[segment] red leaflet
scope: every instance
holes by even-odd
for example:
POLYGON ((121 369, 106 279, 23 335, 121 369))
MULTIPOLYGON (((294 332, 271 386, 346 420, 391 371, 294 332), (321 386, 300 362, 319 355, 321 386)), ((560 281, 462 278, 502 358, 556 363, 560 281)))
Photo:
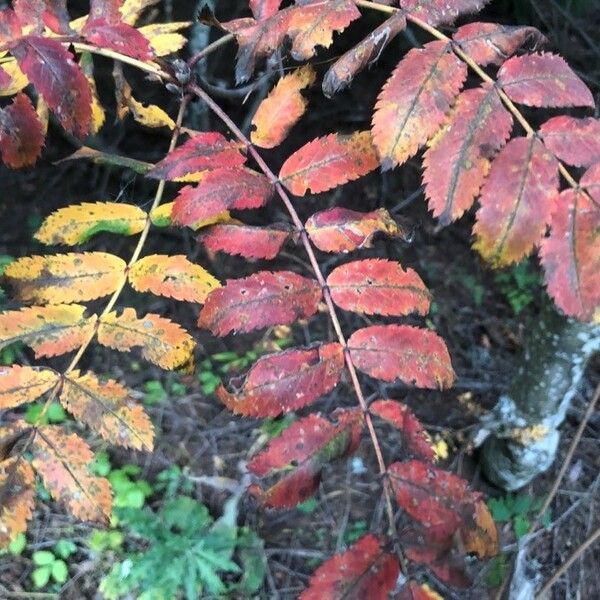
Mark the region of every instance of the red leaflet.
POLYGON ((13 103, 0 111, 0 150, 3 162, 14 169, 33 165, 40 155, 44 142, 44 131, 30 100, 25 94, 20 93, 14 98, 13 103))
POLYGON ((323 92, 327 98, 340 91, 349 85, 358 73, 374 63, 388 44, 406 27, 406 17, 402 11, 398 11, 373 31, 356 46, 347 52, 332 65, 324 76, 322 86, 323 92))
POLYGON ((138 30, 131 26, 121 22, 111 23, 103 18, 89 19, 85 22, 82 33, 86 40, 102 48, 107 48, 139 60, 152 60, 154 53, 148 40, 138 30))
POLYGON ((333 134, 313 140, 298 150, 287 159, 281 169, 279 176, 281 181, 294 195, 303 196, 309 190, 313 193, 323 192, 359 178, 377 168, 378 160, 375 150, 372 144, 370 132, 364 131, 349 135, 333 134))
POLYGON ((453 36, 453 40, 459 43, 462 50, 481 66, 486 66, 491 64, 499 66, 525 44, 532 41, 537 46, 545 41, 545 36, 534 27, 509 26, 492 23, 475 22, 467 24, 459 28, 453 36))
POLYGON ((373 142, 379 153, 383 168, 388 169, 403 163, 417 152, 419 148, 433 136, 442 124, 448 111, 463 85, 467 75, 467 67, 450 49, 449 45, 441 40, 426 44, 423 48, 410 50, 393 72, 378 97, 372 124, 373 142))
POLYGON ((431 25, 437 25, 443 23, 452 23, 460 14, 479 12, 490 0, 400 0, 401 7, 413 15, 425 21, 431 25))
POLYGON ((22 32, 21 23, 16 13, 10 9, 6 8, 0 11, 0 45, 4 46, 8 45, 21 36, 22 32))
POLYGON ((349 252, 364 247, 370 247, 376 234, 381 233, 394 237, 406 237, 407 233, 401 229, 386 209, 382 208, 372 212, 365 213, 337 207, 315 213, 307 220, 305 227, 314 245, 319 249, 325 252, 349 252))
POLYGON ((344 365, 344 357, 342 347, 336 343, 330 343, 307 349, 292 349, 261 357, 248 372, 240 390, 233 393, 228 392, 224 386, 220 386, 217 391, 218 398, 228 409, 237 414, 256 417, 272 417, 298 409, 311 403, 330 391, 338 384, 344 365))
POLYGON ((249 0, 250 9, 251 9, 254 16, 257 20, 262 20, 266 18, 270 17, 275 14, 278 10, 283 0, 249 0))
POLYGON ((120 10, 123 0, 90 0, 90 8, 89 19, 102 19, 109 23, 117 23, 121 21, 121 15, 120 10))
POLYGON ((353 0, 303 0, 301 3, 278 12, 259 22, 249 18, 236 20, 223 24, 223 27, 235 35, 239 46, 236 70, 236 81, 241 84, 250 78, 259 59, 271 56, 283 43, 287 36, 292 40, 292 57, 298 61, 306 60, 314 56, 317 46, 329 47, 333 40, 333 33, 343 31, 351 22, 361 16, 353 0))
POLYGON ((394 588, 400 572, 398 561, 395 555, 383 549, 382 544, 378 538, 371 534, 367 534, 350 547, 347 551, 334 556, 322 564, 311 577, 308 589, 299 596, 300 600, 324 600, 341 598, 357 600, 361 599, 378 600, 387 600, 394 588))
POLYGON ((246 160, 239 145, 226 139, 220 132, 203 132, 194 135, 183 144, 172 151, 162 160, 155 165, 145 176, 161 180, 191 180, 188 176, 197 176, 192 180, 199 180, 203 171, 225 168, 241 167, 246 160))
POLYGON ((83 137, 89 132, 91 121, 91 109, 92 97, 89 84, 79 66, 74 62, 70 53, 58 42, 52 39, 35 36, 24 36, 11 50, 21 68, 56 115, 62 126, 73 135, 83 137))
POLYGON ((398 262, 378 259, 368 259, 345 264, 333 270, 327 280, 334 302, 343 309, 360 313, 400 316, 412 313, 427 314, 430 304, 430 295, 425 285, 417 273, 412 268, 405 271, 398 262))
POLYGON ((549 53, 541 53, 514 57, 505 62, 498 73, 498 81, 507 95, 514 101, 528 106, 539 107, 561 107, 580 106, 595 107, 594 99, 589 89, 560 56, 549 53))
POLYGON ((439 542, 451 536, 468 519, 472 517, 475 505, 481 497, 479 493, 469 490, 467 481, 455 475, 418 460, 412 460, 401 463, 397 462, 387 467, 398 504, 412 517, 426 527, 430 537, 439 542))
POLYGON ((269 259, 275 258, 290 235, 290 230, 247 225, 237 222, 235 223, 226 223, 213 225, 202 229, 197 239, 212 251, 222 251, 234 255, 240 255, 246 258, 269 259))
POLYGON ((402 403, 391 400, 376 400, 369 407, 370 412, 380 417, 401 431, 409 451, 418 457, 431 462, 435 459, 435 454, 432 448, 430 438, 420 422, 408 406, 402 403))
POLYGON ((477 239, 474 246, 486 260, 497 266, 502 266, 518 261, 529 253, 540 240, 548 225, 558 191, 559 180, 558 171, 558 163, 537 138, 514 138, 501 152, 492 165, 490 174, 482 190, 479 210, 474 230, 477 239))
POLYGON ((220 168, 208 172, 196 187, 190 186, 183 187, 175 201, 172 213, 172 220, 173 224, 193 226, 197 222, 211 219, 229 209, 244 209, 257 208, 264 205, 272 196, 273 188, 268 179, 263 175, 247 169, 235 168, 220 168))
POLYGON ((268 448, 249 463, 248 468, 252 473, 261 477, 268 477, 283 473, 283 477, 265 490, 257 485, 250 486, 249 491, 260 499, 261 503, 269 507, 278 508, 287 508, 292 507, 312 496, 316 490, 320 481, 322 468, 329 462, 348 455, 355 451, 359 443, 363 420, 361 411, 356 409, 334 411, 337 423, 333 424, 319 415, 311 415, 296 422, 270 443, 268 448))
POLYGON ((588 169, 581 178, 580 185, 585 188, 592 198, 600 205, 600 161, 588 169))
POLYGON ((286 325, 299 319, 311 317, 316 311, 322 294, 321 289, 317 282, 289 271, 279 271, 274 273, 263 271, 242 279, 228 280, 225 286, 210 293, 200 314, 198 325, 211 330, 215 335, 224 336, 231 332, 248 332, 254 329, 275 325, 286 325))
POLYGON ((600 160, 600 120, 593 118, 584 118, 580 119, 567 116, 557 116, 544 123, 540 129, 546 147, 560 159, 568 164, 580 167, 588 167, 600 160))
POLYGON ((440 580, 452 586, 460 588, 467 588, 473 583, 466 572, 465 557, 457 552, 453 547, 451 543, 436 543, 431 540, 426 540, 419 545, 413 546, 403 544, 403 549, 407 558, 416 563, 425 564, 436 576, 440 580))
POLYGON ((600 228, 600 208, 583 192, 570 189, 560 193, 552 218, 551 235, 542 242, 541 255, 548 291, 558 306, 567 314, 582 320, 590 320, 600 305, 600 244, 598 244, 598 232, 600 228))
POLYGON ((36 33, 42 33, 45 25, 54 32, 60 34, 68 34, 73 32, 70 26, 70 19, 66 5, 66 0, 13 0, 13 7, 23 27, 33 27, 31 32, 36 33))
POLYGON ((451 386, 455 377, 446 345, 442 339, 434 332, 406 325, 383 325, 366 327, 355 332, 348 341, 352 358, 357 368, 375 378, 391 382, 399 379, 408 384, 423 388, 446 388, 451 386))
POLYGON ((506 143, 512 128, 512 117, 504 107, 494 87, 487 86, 462 92, 445 128, 434 139, 424 158, 424 166, 425 170, 423 178, 430 207, 442 226, 458 218, 471 207, 488 172, 490 161, 499 149, 506 143))

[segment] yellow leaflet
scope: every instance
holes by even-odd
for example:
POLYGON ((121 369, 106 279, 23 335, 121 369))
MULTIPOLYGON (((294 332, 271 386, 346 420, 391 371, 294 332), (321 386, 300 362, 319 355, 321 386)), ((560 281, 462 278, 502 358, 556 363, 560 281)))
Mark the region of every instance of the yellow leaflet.
POLYGON ((9 76, 11 80, 7 87, 0 88, 0 96, 13 96, 27 86, 29 82, 26 75, 20 69, 16 60, 12 59, 1 64, 0 66, 9 76))
POLYGON ((126 262, 114 255, 102 252, 90 252, 88 253, 72 253, 60 255, 24 257, 13 262, 5 270, 5 276, 19 299, 26 302, 55 304, 90 301, 107 295, 115 291, 125 275, 126 262))
MULTIPOLYGON (((171 216, 174 202, 170 202, 159 206, 150 213, 150 218, 153 224, 158 227, 166 227, 171 225, 171 216)), ((193 230, 198 230, 204 227, 218 223, 225 223, 233 221, 229 211, 225 211, 209 219, 199 221, 190 226, 193 230)))
POLYGON ((142 12, 149 7, 158 4, 161 0, 125 0, 120 9, 123 22, 130 25, 134 25, 139 18, 142 12))
POLYGON ((48 369, 43 369, 26 366, 20 366, 16 365, 11 367, 0 367, 0 410, 16 407, 35 400, 55 386, 59 379, 59 375, 55 371, 48 369))
POLYGON ((113 380, 100 381, 92 372, 81 376, 78 371, 74 371, 64 378, 59 401, 72 415, 98 433, 109 442, 134 449, 152 451, 154 436, 153 426, 143 407, 135 403, 131 398, 127 389, 119 383, 113 380))
POLYGON ((194 340, 184 329, 174 322, 155 314, 148 314, 138 319, 135 310, 127 307, 119 317, 116 312, 110 313, 102 318, 98 328, 97 338, 100 344, 122 351, 127 351, 140 346, 143 358, 165 369, 175 369, 187 366, 193 359, 194 340))
POLYGON ((178 32, 183 29, 190 27, 192 23, 188 21, 186 22, 160 23, 147 25, 139 28, 138 29, 150 43, 153 50, 158 57, 164 56, 178 51, 184 47, 187 42, 187 38, 178 32))
POLYGON ((133 288, 140 292, 151 292, 157 295, 174 298, 178 300, 200 303, 204 302, 209 293, 221 286, 220 282, 207 271, 200 266, 191 262, 183 255, 170 256, 162 255, 153 255, 142 258, 129 270, 129 281, 133 288))
POLYGON ((38 97, 36 108, 36 113, 41 124, 44 135, 48 134, 47 133, 49 121, 49 109, 47 104, 42 95, 40 94, 38 97))
POLYGON ((93 73, 93 61, 91 53, 87 52, 81 53, 80 65, 89 84, 92 95, 92 124, 91 133, 94 134, 98 133, 105 121, 105 112, 100 102, 98 95, 97 88, 93 73))
POLYGON ((176 124, 163 109, 155 105, 151 105, 145 106, 132 97, 129 100, 128 105, 135 120, 141 124, 148 127, 153 128, 167 127, 171 130, 175 128, 176 124))
POLYGON ((111 202, 97 202, 67 206, 56 211, 47 217, 35 235, 36 240, 48 245, 55 244, 76 245, 86 241, 99 232, 109 232, 124 235, 132 235, 142 232, 147 220, 147 214, 137 206, 127 204, 111 202))

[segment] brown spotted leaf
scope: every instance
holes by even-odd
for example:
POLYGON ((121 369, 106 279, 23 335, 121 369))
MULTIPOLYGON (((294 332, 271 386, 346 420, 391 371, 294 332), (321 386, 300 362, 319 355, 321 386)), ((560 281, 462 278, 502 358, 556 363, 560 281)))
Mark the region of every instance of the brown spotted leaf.
POLYGON ((392 382, 398 379, 408 384, 423 388, 447 388, 451 386, 455 377, 446 345, 442 339, 434 332, 406 325, 376 325, 357 330, 347 342, 354 363, 358 369, 377 379, 392 382))
POLYGON ((0 110, 0 151, 3 163, 12 168, 19 168, 34 165, 41 153, 45 136, 42 125, 30 100, 25 94, 19 92, 10 105, 0 110))
POLYGON ((92 114, 92 97, 89 84, 80 67, 74 62, 71 54, 58 42, 49 38, 30 35, 22 38, 11 50, 23 72, 40 93, 63 127, 77 137, 84 137, 90 130, 92 114))
POLYGON ((406 28, 406 18, 404 12, 398 11, 391 16, 383 23, 375 29, 357 45, 343 55, 329 68, 323 79, 322 88, 325 96, 330 97, 350 85, 354 78, 368 66, 370 66, 376 62, 385 48, 400 32, 406 28))
POLYGON ((415 312, 419 314, 427 314, 430 306, 430 294, 418 274, 412 269, 404 270, 398 262, 378 259, 369 259, 347 263, 334 269, 327 279, 333 301, 341 308, 359 313, 398 316, 406 315, 415 312))
POLYGON ((245 163, 245 158, 241 151, 239 144, 229 141, 221 134, 217 132, 202 132, 194 135, 183 144, 172 151, 145 175, 154 179, 193 182, 200 181, 206 171, 221 168, 231 168, 240 167, 245 163))
POLYGON ((320 286, 315 280, 304 277, 290 271, 282 271, 274 272, 262 271, 245 278, 228 280, 225 286, 212 292, 208 297, 200 314, 198 325, 209 330, 215 335, 224 336, 231 332, 247 332, 260 328, 275 325, 285 325, 311 316, 316 313, 322 294, 320 286))
POLYGON ((49 215, 35 234, 37 240, 48 245, 63 244, 72 246, 84 243, 99 232, 109 232, 122 235, 134 235, 141 232, 146 224, 148 216, 140 207, 128 204, 113 202, 96 202, 68 206, 59 209, 49 215))
POLYGON ((505 62, 498 73, 498 81, 505 93, 515 102, 529 106, 538 107, 565 107, 578 106, 595 107, 594 98, 586 85, 571 69, 562 57, 549 53, 541 53, 514 57, 505 62))
POLYGON ((62 502, 73 515, 80 520, 107 523, 111 513, 112 503, 112 492, 108 480, 91 475, 89 468, 94 456, 87 444, 77 434, 68 434, 62 427, 49 425, 37 430, 32 443, 33 466, 42 478, 44 485, 55 500, 62 502))
POLYGON ((220 251, 233 255, 239 255, 246 258, 267 259, 275 258, 291 234, 290 230, 286 228, 252 226, 238 222, 231 222, 212 225, 202 230, 196 239, 211 251, 220 251))
POLYGON ((401 7, 414 16, 425 21, 431 25, 438 25, 444 23, 453 23, 459 15, 479 12, 490 0, 400 0, 401 7))
POLYGON ((173 298, 190 302, 203 303, 209 293, 220 286, 219 281, 199 265, 192 263, 183 255, 168 256, 164 255, 151 255, 138 260, 130 269, 128 275, 130 283, 134 289, 140 292, 151 292, 157 295, 173 298))
POLYGON ((370 412, 383 419, 402 432, 404 440, 408 449, 411 453, 419 458, 432 462, 435 458, 435 453, 432 447, 430 438, 423 426, 408 406, 400 402, 389 400, 376 400, 369 407, 370 412))
POLYGON ((14 365, 10 367, 0 367, 0 411, 7 409, 16 407, 35 400, 54 387, 59 382, 59 375, 54 370, 35 367, 14 365))
POLYGON ((62 405, 79 421, 87 425, 110 443, 139 450, 152 451, 154 436, 153 426, 143 407, 135 403, 131 398, 127 389, 116 381, 109 379, 101 381, 92 372, 81 376, 78 371, 72 371, 64 378, 59 398, 62 405))
POLYGON ((509 26, 493 23, 475 22, 461 26, 452 36, 454 41, 458 42, 462 50, 481 66, 494 65, 500 66, 503 62, 526 44, 532 44, 537 45, 545 42, 545 38, 541 32, 534 27, 518 26, 509 26))
POLYGON ((307 349, 292 349, 260 357, 245 377, 241 389, 230 392, 223 386, 218 387, 217 396, 228 409, 237 414, 256 417, 272 417, 295 410, 308 405, 333 389, 339 381, 344 367, 344 357, 342 347, 336 343, 330 343, 307 349))
POLYGON ((482 190, 477 220, 473 230, 477 238, 474 246, 486 260, 496 266, 504 266, 518 261, 528 254, 535 245, 539 243, 549 223, 558 192, 558 163, 537 138, 514 138, 500 153, 492 165, 490 174, 482 190))
POLYGON ((137 347, 141 349, 142 356, 147 360, 165 369, 171 370, 184 367, 191 362, 195 344, 192 337, 179 325, 165 318, 155 314, 147 314, 143 317, 138 318, 133 308, 125 308, 119 317, 115 311, 101 318, 98 330, 98 343, 125 352, 137 347))
POLYGON ((307 220, 305 227, 312 242, 320 250, 326 252, 348 252, 365 247, 370 247, 375 236, 379 234, 403 238, 409 236, 396 222, 387 210, 383 208, 367 213, 336 207, 315 213, 307 220))
POLYGON ((352 600, 366 599, 373 600, 387 600, 395 587, 400 571, 397 557, 391 552, 384 549, 383 544, 377 537, 369 533, 357 541, 344 552, 335 555, 323 563, 311 577, 308 588, 300 595, 299 600, 347 599, 352 600))
POLYGON ((280 79, 268 96, 260 104, 251 122, 255 129, 251 134, 252 143, 262 148, 273 148, 280 144, 287 136, 292 127, 296 124, 304 113, 308 103, 300 91, 313 84, 317 76, 311 65, 305 65, 280 79))
POLYGON ((559 308, 569 315, 585 321, 591 320, 600 308, 600 245, 597 240, 600 229, 600 207, 583 192, 570 189, 561 193, 553 211, 550 236, 543 240, 540 254, 549 293, 559 308))
POLYGON ((410 50, 400 62, 386 83, 378 97, 373 118, 372 134, 374 144, 378 151, 383 168, 387 169, 403 163, 416 154, 420 147, 428 141, 441 127, 450 108, 463 85, 467 75, 467 67, 450 49, 449 45, 441 40, 426 44, 423 48, 410 50))
POLYGON ((273 186, 265 176, 247 169, 235 168, 220 168, 208 172, 197 186, 185 186, 180 192, 175 201, 171 215, 173 224, 188 226, 193 226, 200 221, 205 221, 218 216, 229 209, 249 209, 258 208, 266 204, 273 194, 273 186))
POLYGON ((32 519, 35 499, 35 477, 31 467, 23 458, 15 457, 0 462, 0 548, 5 549, 18 534, 25 532, 28 520, 32 519))
POLYGON ((470 208, 478 194, 488 172, 491 159, 506 142, 512 129, 512 117, 504 107, 495 89, 491 85, 465 91, 460 95, 445 127, 433 140, 424 157, 424 180, 429 206, 441 225, 446 225, 457 219, 470 208))
POLYGON ((72 253, 59 255, 26 257, 19 259, 8 265, 4 273, 16 296, 24 302, 58 304, 89 301, 105 296, 115 291, 125 275, 126 263, 120 258, 114 255, 102 252, 72 253))
POLYGON ((79 348, 93 333, 96 316, 88 317, 84 316, 87 307, 74 304, 39 307, 30 307, 15 311, 6 311, 0 314, 0 349, 19 341, 35 351, 36 358, 57 356, 79 348))
POLYGON ((349 135, 333 134, 313 140, 298 150, 287 159, 283 165, 279 174, 282 184, 290 190, 294 195, 303 196, 309 190, 313 193, 320 193, 354 180, 376 169, 378 165, 378 159, 371 140, 371 134, 367 130, 349 135))
POLYGON ((542 125, 540 131, 545 145, 556 157, 568 164, 578 167, 588 167, 600 160, 600 119, 588 117, 580 119, 568 116, 559 116, 551 119, 542 125))
POLYGON ((264 479, 275 479, 275 484, 251 485, 250 492, 257 496, 263 505, 274 508, 286 508, 295 506, 304 501, 314 494, 320 481, 323 467, 334 460, 351 454, 358 446, 363 423, 362 412, 358 409, 340 410, 333 413, 338 423, 332 423, 320 415, 312 414, 292 424, 270 443, 267 449, 255 457, 248 465, 249 472, 264 479))

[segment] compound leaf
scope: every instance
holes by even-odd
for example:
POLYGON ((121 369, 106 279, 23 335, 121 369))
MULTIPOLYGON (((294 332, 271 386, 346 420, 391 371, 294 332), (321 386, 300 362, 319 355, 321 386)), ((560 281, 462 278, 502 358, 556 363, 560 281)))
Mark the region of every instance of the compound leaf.
POLYGON ((590 118, 584 118, 580 119, 568 116, 558 116, 549 120, 541 126, 540 131, 546 146, 555 156, 568 164, 578 167, 588 167, 600 160, 600 119, 590 118))
POLYGON ((28 520, 32 519, 35 499, 35 477, 31 466, 20 457, 14 457, 0 462, 0 548, 6 548, 15 537, 26 530, 28 520))
POLYGON ((0 367, 0 410, 3 410, 16 407, 35 400, 54 387, 59 380, 59 374, 52 370, 27 366, 21 366, 16 365, 9 367, 0 367))
POLYGON ((317 76, 312 66, 306 65, 281 78, 268 96, 260 104, 252 120, 255 129, 251 134, 252 143, 262 148, 272 148, 280 144, 287 136, 290 130, 299 120, 306 110, 308 103, 301 93, 301 90, 313 84, 317 76))
POLYGON ((410 50, 395 69, 378 96, 372 123, 373 142, 379 153, 383 168, 387 169, 403 163, 414 155, 441 127, 450 108, 462 87, 467 75, 467 67, 450 49, 449 45, 441 40, 426 44, 423 48, 410 50))
POLYGON ((312 414, 292 424, 270 443, 267 449, 255 457, 248 465, 249 471, 262 478, 276 477, 277 481, 265 490, 254 484, 249 491, 258 497, 263 504, 269 507, 280 508, 292 507, 312 496, 318 487, 324 465, 336 459, 351 454, 358 446, 363 423, 362 413, 359 409, 337 410, 334 414, 338 422, 334 424, 320 415, 312 414))
POLYGON ((217 396, 233 413, 257 417, 271 417, 298 409, 311 403, 333 389, 339 381, 344 367, 344 357, 342 347, 336 343, 330 343, 307 349, 292 349, 264 356, 255 363, 246 376, 240 390, 231 393, 223 386, 218 387, 217 396))
POLYGON ((367 130, 349 135, 333 134, 313 140, 298 150, 287 159, 283 165, 279 174, 280 181, 295 195, 302 196, 309 190, 313 193, 320 193, 354 180, 374 170, 378 165, 378 159, 371 140, 371 134, 367 130))
POLYGON ((97 334, 99 344, 121 351, 128 351, 135 347, 140 347, 143 358, 165 369, 171 370, 185 367, 190 364, 193 357, 193 351, 195 344, 191 336, 179 325, 165 318, 155 314, 146 314, 143 318, 138 318, 133 308, 125 308, 119 317, 115 311, 101 318, 97 334))
POLYGON ((375 378, 391 382, 399 379, 408 384, 423 388, 447 388, 451 386, 455 377, 446 345, 442 339, 434 332, 406 325, 375 325, 358 330, 349 338, 348 345, 353 361, 358 369, 375 378))
POLYGON ((192 263, 183 255, 168 256, 164 255, 150 255, 139 260, 130 268, 128 276, 130 283, 134 289, 140 292, 151 292, 157 295, 183 300, 190 302, 203 303, 209 293, 220 286, 219 281, 199 265, 192 263))
POLYGON ((72 253, 49 256, 35 256, 21 258, 8 265, 4 273, 16 296, 25 302, 60 304, 93 300, 109 294, 115 291, 125 275, 126 263, 120 258, 114 255, 102 252, 91 252, 87 253, 72 253))
POLYGON ((38 307, 30 307, 15 311, 6 311, 0 314, 0 349, 16 342, 21 342, 33 349, 37 358, 58 356, 78 348, 92 335, 97 316, 85 317, 86 307, 79 305, 73 304, 38 307))
POLYGON ((557 161, 538 139, 533 136, 529 138, 515 138, 502 150, 492 165, 490 174, 482 190, 479 211, 474 229, 477 239, 474 246, 484 258, 496 266, 507 265, 520 260, 529 253, 534 245, 539 243, 549 223, 558 192, 559 177, 557 161))
POLYGON ((81 376, 78 371, 72 371, 63 378, 63 383, 59 398, 61 403, 72 415, 98 433, 109 442, 133 449, 151 451, 153 447, 154 435, 153 426, 143 407, 135 403, 131 398, 127 389, 114 380, 101 381, 92 372, 81 376))
POLYGON ((241 279, 227 280, 225 286, 212 292, 208 297, 200 314, 198 325, 208 329, 215 335, 224 336, 231 332, 248 332, 254 329, 275 325, 287 325, 299 319, 307 318, 316 313, 322 294, 319 284, 314 280, 306 278, 290 271, 282 271, 274 272, 262 271, 241 279))
POLYGON ((107 479, 90 475, 89 468, 94 456, 87 444, 78 435, 66 433, 62 427, 49 425, 36 430, 32 444, 33 466, 41 477, 46 487, 54 499, 64 503, 69 511, 79 520, 107 523, 110 516, 112 505, 112 492, 107 479))
POLYGON ((92 115, 92 96, 89 84, 80 67, 74 62, 70 53, 58 42, 52 39, 33 35, 29 35, 20 39, 11 51, 17 60, 22 71, 36 88, 64 128, 77 137, 83 137, 90 131, 92 115))
POLYGON ((221 251, 233 255, 240 255, 246 258, 267 259, 275 258, 291 234, 288 228, 251 226, 238 222, 214 224, 206 228, 196 238, 211 251, 221 251))
POLYGON ((62 244, 73 246, 85 242, 98 233, 103 232, 109 232, 124 235, 134 235, 139 233, 144 229, 148 216, 141 208, 128 204, 113 202, 95 202, 69 206, 59 209, 48 216, 35 234, 35 238, 42 243, 49 245, 62 244))
POLYGON ((30 100, 24 93, 18 93, 10 105, 0 110, 0 150, 3 162, 11 168, 19 168, 33 165, 41 154, 45 136, 42 125, 30 100))
POLYGON ((311 577, 308 588, 299 596, 300 600, 320 600, 324 598, 339 599, 346 598, 351 599, 368 598, 374 600, 387 600, 394 589, 400 572, 398 561, 395 555, 384 549, 382 541, 372 534, 367 534, 352 545, 348 550, 329 559, 320 566, 311 577))
POLYGON ((515 102, 529 106, 538 107, 559 107, 582 106, 591 107, 595 106, 593 95, 583 81, 574 73, 562 57, 549 53, 541 53, 514 57, 505 62, 498 73, 498 81, 505 93, 515 102))
POLYGON ((214 218, 230 209, 248 209, 261 207, 271 198, 273 191, 273 186, 265 176, 247 169, 235 168, 218 168, 207 173, 197 186, 185 186, 179 193, 175 201, 172 212, 172 222, 179 225, 193 226, 200 221, 205 221, 214 218))
POLYGON ((400 402, 389 400, 376 400, 369 407, 370 412, 378 416, 386 421, 402 432, 403 437, 410 452, 419 458, 432 462, 435 458, 435 453, 432 447, 430 438, 420 422, 408 406, 400 402))
POLYGON ((490 161, 498 150, 505 145, 512 128, 512 117, 504 107, 493 85, 464 91, 459 97, 446 125, 433 140, 424 157, 424 180, 429 206, 441 225, 446 225, 458 218, 471 207, 489 170, 490 161))
POLYGON ((598 242, 598 232, 600 228, 600 209, 589 196, 581 191, 570 189, 560 194, 552 215, 550 236, 543 240, 540 254, 549 293, 557 304, 566 314, 582 320, 591 320, 600 307, 600 246, 598 242))
POLYGON ((368 259, 348 263, 334 269, 326 280, 333 300, 340 308, 358 313, 400 316, 412 313, 427 314, 430 304, 430 294, 418 274, 412 269, 404 270, 398 262, 378 259, 368 259))
POLYGON ((366 213, 337 207, 314 213, 305 224, 305 228, 313 244, 323 252, 348 252, 365 247, 371 247, 374 236, 380 233, 393 237, 403 237, 407 234, 399 226, 386 209, 382 208, 375 211, 366 213))

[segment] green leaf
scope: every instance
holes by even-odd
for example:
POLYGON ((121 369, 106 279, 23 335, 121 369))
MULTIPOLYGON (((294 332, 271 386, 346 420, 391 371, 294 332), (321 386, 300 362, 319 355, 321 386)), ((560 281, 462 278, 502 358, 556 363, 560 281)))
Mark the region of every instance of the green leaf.
POLYGON ((53 564, 55 557, 53 553, 49 551, 45 550, 41 550, 33 552, 32 557, 33 563, 39 566, 48 565, 53 564))
POLYGON ((50 578, 51 574, 51 566, 47 565, 48 566, 39 567, 35 569, 32 573, 32 579, 35 588, 43 588, 48 582, 50 578))
POLYGON ((53 579, 58 583, 63 584, 67 581, 68 575, 68 569, 66 563, 62 560, 56 560, 52 565, 51 572, 53 579))
POLYGON ((49 406, 47 412, 47 418, 50 423, 60 423, 64 422, 67 418, 67 414, 64 409, 60 404, 56 402, 52 402, 49 406))
POLYGON ((318 506, 318 502, 314 496, 295 507, 299 510, 299 511, 306 514, 310 514, 316 510, 318 506))
POLYGON ((248 597, 258 592, 262 586, 266 573, 266 566, 264 554, 263 541, 254 531, 248 529, 244 529, 239 538, 238 544, 240 559, 242 567, 242 578, 238 586, 244 597, 248 597))
POLYGON ((501 554, 491 559, 489 563, 489 570, 486 576, 487 585, 491 587, 499 587, 503 582, 507 573, 508 566, 505 554, 501 554))
POLYGON ((54 547, 54 552, 59 556, 64 559, 66 559, 77 551, 77 547, 72 540, 64 539, 60 539, 54 547))
POLYGON ((96 475, 102 477, 107 477, 111 470, 111 464, 109 458, 108 453, 104 451, 101 451, 96 454, 93 462, 91 463, 90 468, 91 472, 96 475))
POLYGON ((528 533, 530 526, 530 522, 524 515, 518 515, 514 518, 513 523, 514 531, 518 540, 528 533))
POLYGON ((509 521, 512 515, 512 509, 508 506, 505 498, 493 499, 488 500, 488 506, 491 512, 493 519, 497 522, 505 522, 509 521))
POLYGON ((8 547, 8 549, 11 554, 16 556, 22 553, 26 546, 26 539, 25 534, 19 533, 11 542, 8 547))

